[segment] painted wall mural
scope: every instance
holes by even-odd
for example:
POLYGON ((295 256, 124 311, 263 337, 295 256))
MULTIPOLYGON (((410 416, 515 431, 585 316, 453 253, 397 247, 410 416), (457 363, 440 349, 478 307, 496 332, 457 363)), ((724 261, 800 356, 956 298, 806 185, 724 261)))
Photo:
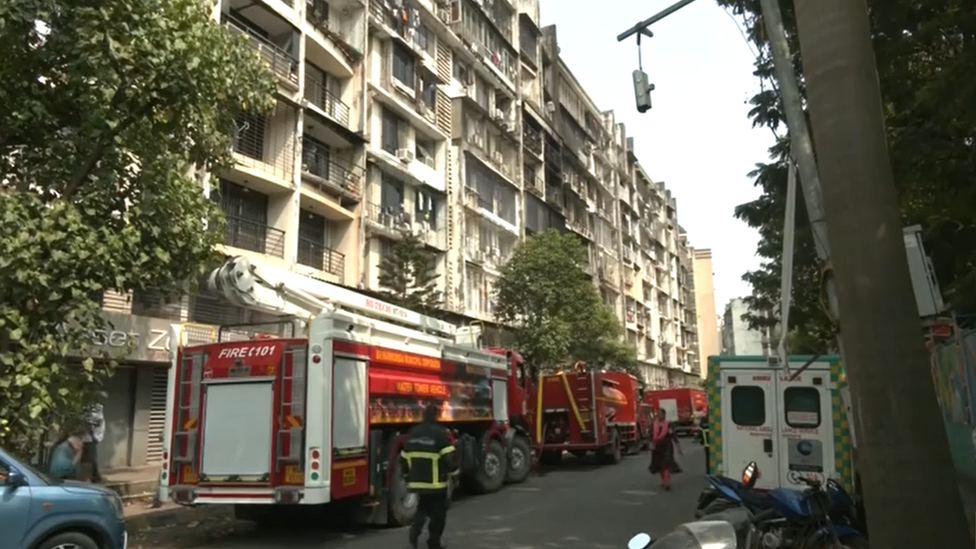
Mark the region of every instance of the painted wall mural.
POLYGON ((937 395, 942 412, 952 457, 957 470, 976 480, 976 330, 962 333, 959 337, 937 346, 931 352, 931 369, 937 395))

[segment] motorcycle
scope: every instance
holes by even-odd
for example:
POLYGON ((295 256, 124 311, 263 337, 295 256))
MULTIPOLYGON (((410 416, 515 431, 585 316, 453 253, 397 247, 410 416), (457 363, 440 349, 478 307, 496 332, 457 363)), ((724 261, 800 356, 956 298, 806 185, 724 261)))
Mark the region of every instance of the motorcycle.
POLYGON ((802 477, 808 488, 802 492, 786 488, 777 488, 764 493, 753 489, 761 473, 754 461, 743 470, 743 483, 723 477, 709 476, 711 487, 710 493, 699 498, 701 520, 724 520, 730 522, 736 530, 740 543, 747 549, 777 549, 787 547, 810 549, 862 549, 867 547, 867 540, 859 526, 854 501, 840 485, 831 479, 824 483, 802 477))
POLYGON ((646 533, 640 533, 632 537, 628 543, 628 549, 647 549, 653 546, 653 549, 738 549, 735 530, 728 522, 720 521, 700 521, 680 525, 675 531, 657 540, 646 533))

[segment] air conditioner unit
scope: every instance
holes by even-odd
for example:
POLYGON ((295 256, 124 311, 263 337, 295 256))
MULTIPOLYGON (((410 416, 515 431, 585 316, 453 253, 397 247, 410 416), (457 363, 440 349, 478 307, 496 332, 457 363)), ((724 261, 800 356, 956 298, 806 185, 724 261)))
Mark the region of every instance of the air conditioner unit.
POLYGON ((546 103, 546 109, 550 114, 554 113, 556 109, 553 101, 549 101, 547 102, 546 103))
POLYGON ((396 155, 399 160, 404 163, 409 163, 415 161, 415 155, 414 151, 407 149, 397 149, 396 155))
POLYGON ((479 45, 476 43, 472 43, 470 46, 470 50, 475 54, 479 54, 479 45))
POLYGON ((483 263, 485 260, 485 255, 484 251, 480 250, 475 250, 472 255, 475 262, 483 263))
POLYGON ((504 160, 503 156, 500 151, 496 151, 492 153, 492 158, 496 164, 503 164, 504 160))
POLYGON ((504 112, 500 109, 496 108, 493 112, 493 115, 494 119, 498 120, 502 120, 504 117, 504 112))
POLYGON ((514 122, 508 121, 506 122, 505 122, 503 126, 505 130, 506 131, 510 133, 515 133, 517 130, 516 124, 514 122))
POLYGON ((424 158, 423 163, 428 167, 432 169, 434 168, 434 161, 433 157, 428 156, 424 158))

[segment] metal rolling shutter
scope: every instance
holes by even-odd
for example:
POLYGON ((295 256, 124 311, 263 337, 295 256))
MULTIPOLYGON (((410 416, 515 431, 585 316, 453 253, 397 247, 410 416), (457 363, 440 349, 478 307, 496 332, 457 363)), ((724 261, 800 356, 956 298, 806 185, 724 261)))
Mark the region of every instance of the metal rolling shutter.
POLYGON ((164 424, 167 398, 168 368, 153 368, 151 382, 150 405, 147 448, 147 462, 153 463, 162 461, 164 424))

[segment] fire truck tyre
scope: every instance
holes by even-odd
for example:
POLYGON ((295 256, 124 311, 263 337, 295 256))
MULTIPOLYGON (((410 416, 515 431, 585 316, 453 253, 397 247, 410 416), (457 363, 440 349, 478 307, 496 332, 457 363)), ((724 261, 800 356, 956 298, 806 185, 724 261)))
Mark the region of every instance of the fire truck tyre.
POLYGON ((418 499, 416 494, 412 493, 407 489, 406 480, 403 474, 402 466, 399 459, 396 459, 390 479, 390 485, 388 497, 389 512, 388 519, 389 526, 402 526, 410 524, 417 510, 418 499))
POLYGON ((510 458, 508 464, 506 482, 515 484, 524 482, 531 470, 531 449, 527 440, 521 436, 516 436, 512 441, 512 443, 509 454, 510 458))
POLYGON ((77 549, 99 549, 99 545, 91 537, 79 532, 64 532, 47 539, 37 546, 37 549, 60 549, 64 548, 77 549))
POLYGON ((610 442, 608 447, 603 448, 599 451, 601 459, 611 464, 618 464, 622 459, 622 450, 618 431, 615 429, 610 431, 610 442))
POLYGON ((496 440, 492 440, 488 443, 482 463, 475 477, 475 484, 478 491, 483 494, 495 492, 501 488, 506 480, 507 472, 507 459, 504 448, 501 443, 496 440))

